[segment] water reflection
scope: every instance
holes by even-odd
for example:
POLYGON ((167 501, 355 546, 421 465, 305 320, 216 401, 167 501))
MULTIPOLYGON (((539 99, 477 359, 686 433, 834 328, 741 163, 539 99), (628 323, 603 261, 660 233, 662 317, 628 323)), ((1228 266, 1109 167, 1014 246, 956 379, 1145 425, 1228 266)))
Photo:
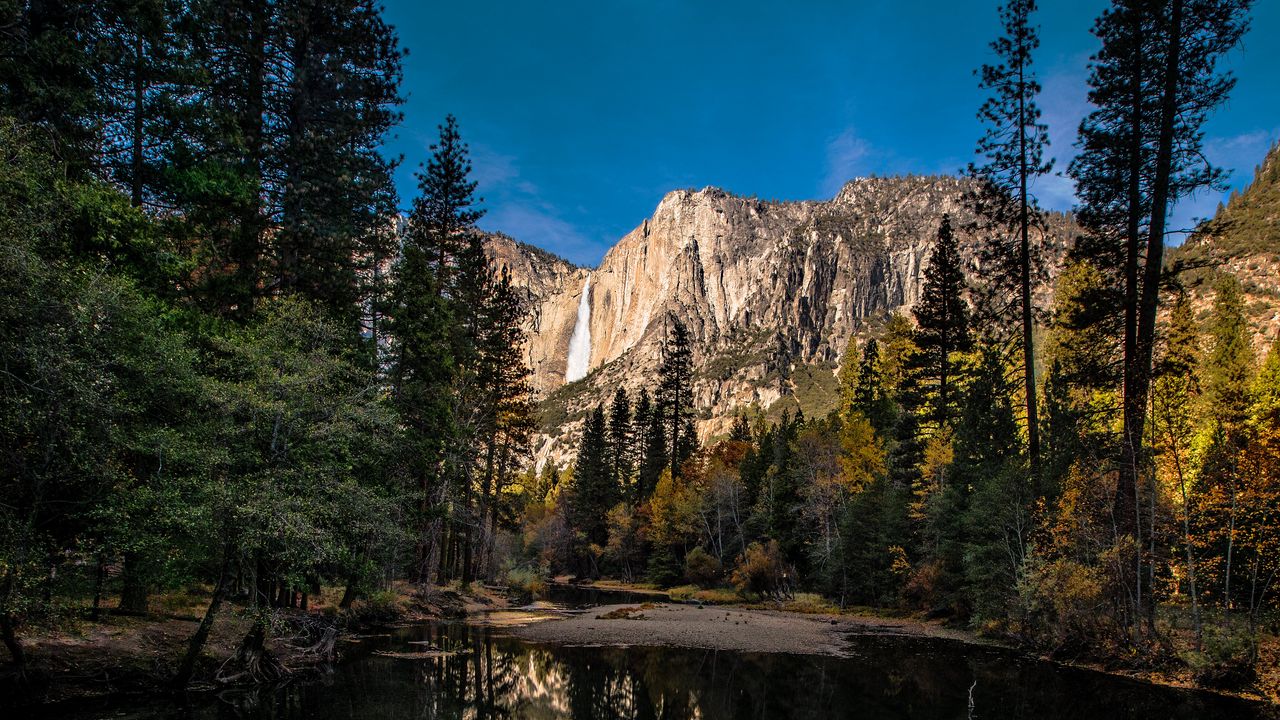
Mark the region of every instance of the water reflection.
POLYGON ((224 692, 190 707, 116 707, 87 717, 313 720, 548 718, 707 719, 839 718, 886 719, 1031 718, 1263 718, 1257 706, 1212 695, 1162 688, 1017 658, 995 649, 979 649, 904 637, 857 638, 852 643, 853 657, 837 658, 649 648, 554 647, 528 644, 503 635, 504 630, 456 624, 405 629, 389 637, 367 639, 348 651, 348 660, 312 683, 295 682, 282 688, 224 692), (412 660, 378 655, 379 651, 416 652, 428 647, 422 641, 456 652, 445 657, 412 660))

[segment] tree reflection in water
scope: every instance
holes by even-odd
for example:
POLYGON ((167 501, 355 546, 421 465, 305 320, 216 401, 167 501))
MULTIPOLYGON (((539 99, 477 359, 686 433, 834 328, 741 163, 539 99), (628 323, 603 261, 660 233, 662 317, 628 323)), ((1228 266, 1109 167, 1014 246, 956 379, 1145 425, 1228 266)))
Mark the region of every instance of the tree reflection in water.
POLYGON ((1021 658, 1003 651, 908 637, 867 637, 851 640, 851 657, 839 658, 664 648, 560 647, 530 644, 501 635, 499 631, 457 624, 402 629, 393 638, 371 639, 350 649, 346 662, 317 679, 254 692, 226 692, 188 707, 115 707, 80 717, 187 718, 248 718, 267 720, 377 720, 615 718, 634 720, 836 718, 886 719, 1031 718, 1079 720, 1083 718, 1264 718, 1257 706, 1223 697, 1159 687, 1021 658), (457 651, 446 657, 409 660, 375 655, 374 650, 416 651, 423 640, 457 651))

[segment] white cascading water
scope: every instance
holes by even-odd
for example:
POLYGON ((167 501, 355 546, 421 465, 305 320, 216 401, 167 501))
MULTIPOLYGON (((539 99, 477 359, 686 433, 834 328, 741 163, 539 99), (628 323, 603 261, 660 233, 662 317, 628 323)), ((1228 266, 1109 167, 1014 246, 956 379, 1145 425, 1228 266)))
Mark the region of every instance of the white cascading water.
POLYGON ((578 309, 575 327, 570 340, 565 377, 566 382, 573 382, 583 378, 587 374, 591 347, 590 324, 590 276, 588 276, 584 285, 578 309))

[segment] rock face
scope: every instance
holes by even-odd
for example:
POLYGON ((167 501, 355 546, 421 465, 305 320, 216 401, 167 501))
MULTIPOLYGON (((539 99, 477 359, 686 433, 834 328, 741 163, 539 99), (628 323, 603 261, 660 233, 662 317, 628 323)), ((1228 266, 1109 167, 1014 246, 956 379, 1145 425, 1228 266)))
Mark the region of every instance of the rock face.
MULTIPOLYGON (((633 393, 654 385, 662 340, 671 314, 685 321, 694 339, 695 391, 700 433, 704 438, 726 431, 736 409, 754 405, 766 410, 792 400, 808 412, 825 411, 821 403, 831 401, 835 367, 851 335, 870 329, 894 311, 910 307, 921 294, 925 264, 944 213, 961 230, 971 219, 963 204, 964 182, 953 177, 910 177, 854 179, 830 201, 772 202, 737 196, 712 188, 674 191, 664 197, 653 214, 609 250, 598 268, 590 271, 499 235, 491 239, 491 254, 528 293, 530 308, 528 355, 536 389, 543 398, 544 432, 537 449, 538 459, 562 462, 572 454, 577 427, 584 412, 622 387, 633 393), (580 382, 563 384, 567 355, 581 294, 590 276, 590 373, 580 382)), ((1065 247, 1073 229, 1065 216, 1050 216, 1044 242, 1055 251, 1065 247)), ((959 230, 962 248, 974 242, 959 230)))
POLYGON ((495 264, 508 270, 513 284, 525 292, 528 311, 526 357, 529 367, 533 370, 534 389, 543 396, 564 384, 569 342, 574 327, 579 299, 589 271, 536 247, 520 242, 501 234, 493 234, 487 237, 486 248, 491 259, 495 264))
POLYGON ((1203 316, 1212 305, 1216 275, 1225 272, 1237 277, 1243 291, 1245 308, 1253 334, 1253 343, 1260 359, 1280 334, 1280 142, 1271 149, 1258 169, 1250 185, 1219 208, 1214 218, 1203 224, 1182 246, 1170 252, 1170 261, 1192 268, 1183 274, 1184 283, 1190 289, 1193 306, 1203 316))

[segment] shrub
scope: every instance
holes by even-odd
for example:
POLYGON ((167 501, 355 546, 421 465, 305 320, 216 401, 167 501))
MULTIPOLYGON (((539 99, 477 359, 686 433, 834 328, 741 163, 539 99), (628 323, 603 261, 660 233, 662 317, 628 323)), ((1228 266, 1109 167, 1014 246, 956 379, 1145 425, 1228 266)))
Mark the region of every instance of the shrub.
POLYGON ((1257 636, 1246 627, 1238 627, 1210 625, 1205 627, 1201 651, 1187 653, 1184 658, 1191 669, 1197 683, 1203 686, 1224 689, 1235 689, 1247 686, 1255 680, 1258 651, 1257 636))
POLYGON ((358 624, 383 624, 396 621, 403 615, 404 609, 397 593, 391 590, 379 590, 369 593, 367 597, 356 603, 348 613, 349 617, 358 624))
POLYGON ((816 593, 796 593, 795 598, 787 603, 783 609, 790 612, 813 614, 835 614, 840 612, 839 608, 826 598, 816 593))
POLYGON ((1098 651, 1110 644, 1106 622, 1108 613, 1104 574, 1098 569, 1067 559, 1060 559, 1046 563, 1033 556, 1028 559, 1025 573, 1018 586, 1017 626, 1025 640, 1050 652, 1098 651))
POLYGON ((506 573, 506 582, 513 597, 526 603, 531 602, 537 596, 545 592, 547 587, 546 583, 541 573, 534 569, 522 566, 509 569, 506 573))
POLYGON ((690 583, 704 589, 716 586, 721 578, 723 571, 721 564, 715 557, 698 546, 688 553, 685 560, 685 579, 690 583))
POLYGON ((660 587, 672 587, 681 581, 684 573, 682 565, 673 550, 666 546, 657 546, 650 558, 647 570, 647 577, 650 582, 660 587))
POLYGON ((740 558, 737 566, 731 574, 731 582, 740 595, 746 596, 750 594, 764 597, 781 598, 790 596, 795 574, 786 565, 783 559, 776 540, 770 540, 765 545, 755 542, 748 546, 740 558))
POLYGON ((939 589, 943 586, 943 572, 941 563, 935 559, 921 563, 910 570, 903 588, 903 596, 912 605, 932 611, 939 607, 942 603, 942 594, 939 589))
POLYGON ((688 603, 694 602, 711 605, 721 605, 734 604, 742 599, 734 590, 726 588, 712 588, 702 589, 692 585, 685 585, 672 588, 668 591, 668 596, 673 602, 688 603))

